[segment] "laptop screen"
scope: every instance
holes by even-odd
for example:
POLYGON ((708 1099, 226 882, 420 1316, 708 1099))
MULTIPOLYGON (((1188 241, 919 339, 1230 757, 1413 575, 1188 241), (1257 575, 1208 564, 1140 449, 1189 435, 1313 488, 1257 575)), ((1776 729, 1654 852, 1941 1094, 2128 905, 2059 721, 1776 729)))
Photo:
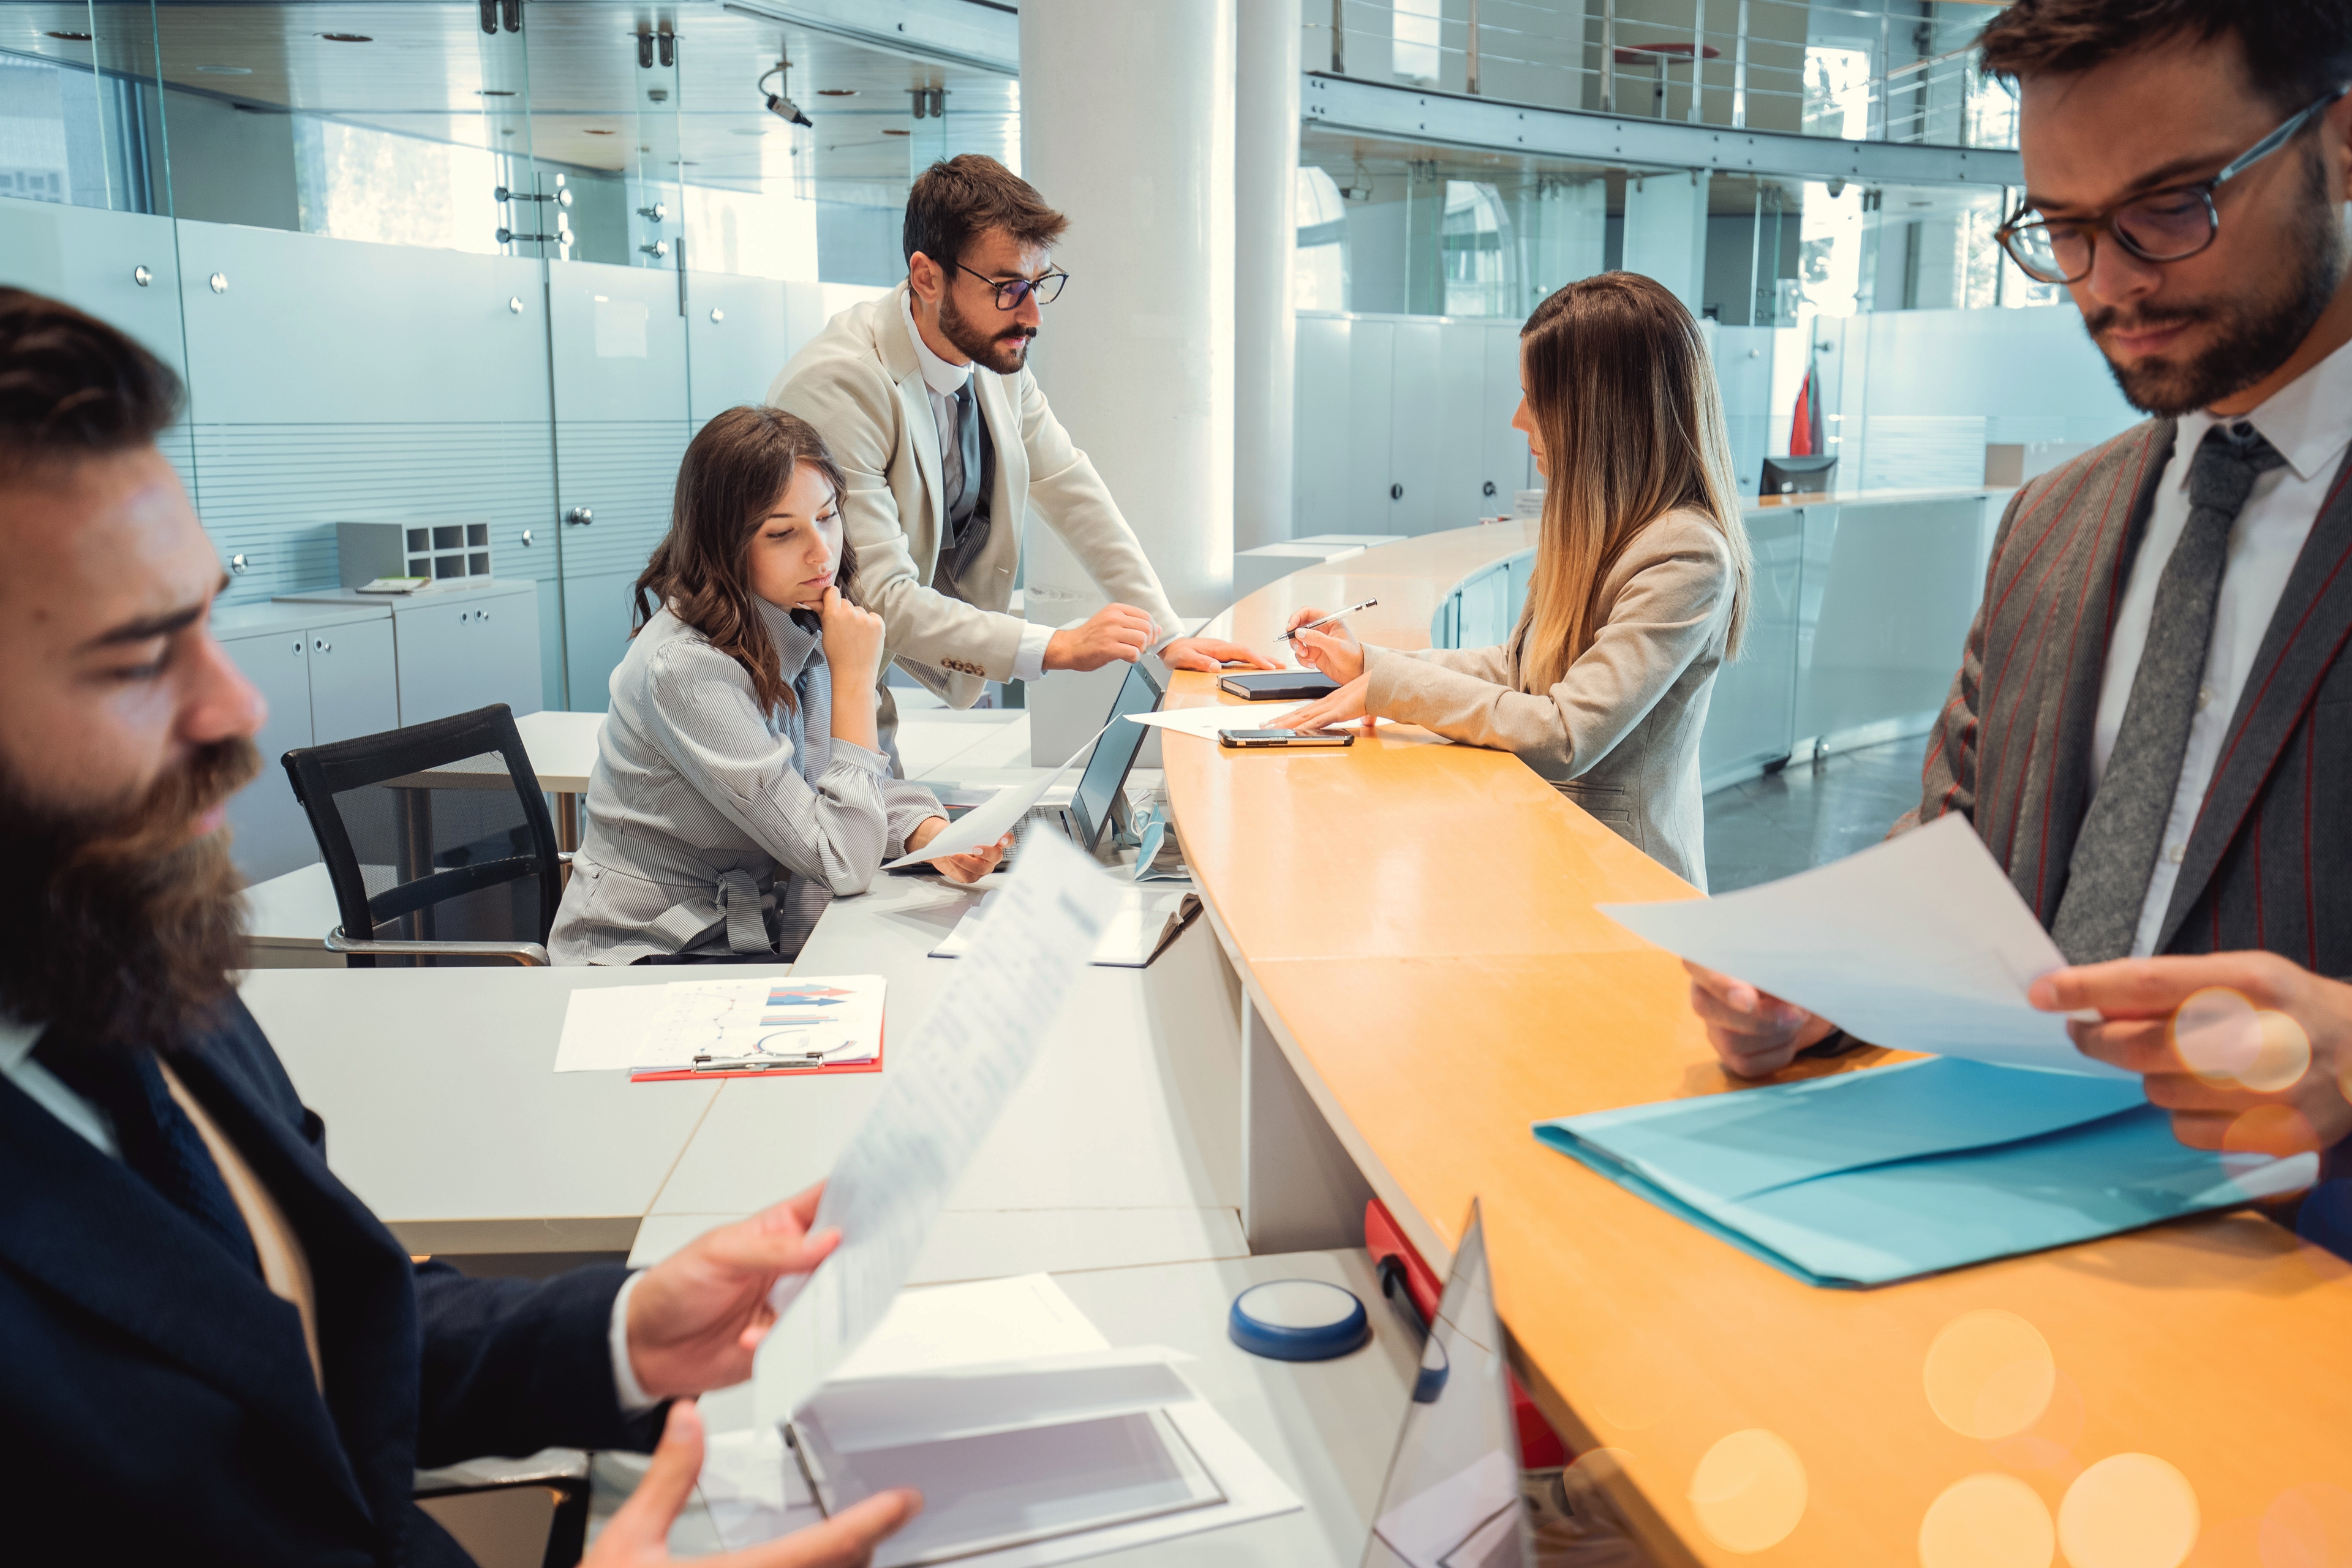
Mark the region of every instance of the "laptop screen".
POLYGON ((1474 1203, 1470 1223, 1456 1251, 1395 1452, 1376 1507, 1362 1568, 1526 1568, 1534 1562, 1520 1489, 1521 1460, 1507 1379, 1502 1331, 1491 1291, 1479 1212, 1474 1203))
POLYGON ((1154 711, 1161 700, 1163 687, 1151 671, 1149 655, 1129 667, 1109 713, 1109 727, 1099 738, 1076 785, 1070 805, 1071 827, 1080 848, 1094 851, 1110 817, 1112 805, 1149 733, 1147 726, 1123 721, 1127 714, 1154 711))

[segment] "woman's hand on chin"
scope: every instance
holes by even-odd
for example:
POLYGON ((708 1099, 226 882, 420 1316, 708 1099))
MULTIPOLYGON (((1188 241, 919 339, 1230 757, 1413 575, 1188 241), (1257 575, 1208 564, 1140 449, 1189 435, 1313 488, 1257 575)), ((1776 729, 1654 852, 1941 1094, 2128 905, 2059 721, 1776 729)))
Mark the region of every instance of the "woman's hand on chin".
POLYGON ((884 644, 884 623, 879 616, 858 606, 835 588, 828 588, 816 606, 821 621, 821 637, 827 663, 833 670, 835 689, 869 688, 876 684, 884 644))

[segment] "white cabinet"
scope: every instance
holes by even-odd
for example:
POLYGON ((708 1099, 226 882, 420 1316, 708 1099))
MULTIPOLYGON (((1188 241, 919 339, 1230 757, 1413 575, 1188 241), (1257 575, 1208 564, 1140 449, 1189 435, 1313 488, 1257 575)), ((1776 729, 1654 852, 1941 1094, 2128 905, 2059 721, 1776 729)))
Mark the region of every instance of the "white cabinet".
POLYGON ((277 602, 283 606, 384 604, 390 614, 391 651, 396 676, 397 709, 389 721, 337 732, 335 738, 421 723, 498 703, 505 703, 518 715, 536 711, 543 706, 537 584, 527 581, 495 580, 484 585, 372 601, 347 589, 284 595, 277 602))
POLYGON ((263 759, 260 773, 228 804, 235 863, 249 882, 263 881, 319 859, 315 840, 283 767, 282 757, 289 750, 396 727, 398 704, 391 615, 381 604, 349 606, 263 605, 218 611, 212 628, 232 661, 262 695, 268 713, 255 743, 263 759))

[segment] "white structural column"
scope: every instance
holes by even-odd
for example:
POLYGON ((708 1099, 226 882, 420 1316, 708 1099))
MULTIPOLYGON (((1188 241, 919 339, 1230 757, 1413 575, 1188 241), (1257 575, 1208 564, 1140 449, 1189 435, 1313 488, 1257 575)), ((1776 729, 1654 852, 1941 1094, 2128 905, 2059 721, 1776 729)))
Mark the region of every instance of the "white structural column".
MULTIPOLYGON (((1025 0, 1020 20, 1023 174, 1071 223, 1055 258, 1072 276, 1032 349, 1041 385, 1059 418, 1101 473, 1181 615, 1205 618, 1229 602, 1234 540, 1234 0, 1025 0)), ((1093 680, 1053 673, 1028 691, 1034 758, 1056 765, 1103 722, 1121 666, 1093 680)), ((1024 530, 1025 607, 1029 619, 1059 625, 1092 613, 1106 597, 1048 526, 1024 530)))
POLYGON ((1300 103, 1301 0, 1238 0, 1235 163, 1235 331, 1234 542, 1236 550, 1285 542, 1293 535, 1295 341, 1294 290, 1300 103))
POLYGON ((1650 276, 1675 294, 1696 315, 1701 310, 1704 288, 1709 174, 1704 171, 1674 171, 1653 174, 1627 181, 1624 196, 1622 269, 1650 276))
MULTIPOLYGON (((1234 0, 1031 0, 1022 7, 1022 150, 1026 178, 1072 221, 1055 257, 1073 279, 1047 315, 1034 352, 1042 384, 1056 413, 1107 480, 1180 612, 1205 616, 1223 608, 1231 574, 1234 309, 1234 0)), ((1026 577, 1032 588, 1076 586, 1040 577, 1038 553, 1026 577)))

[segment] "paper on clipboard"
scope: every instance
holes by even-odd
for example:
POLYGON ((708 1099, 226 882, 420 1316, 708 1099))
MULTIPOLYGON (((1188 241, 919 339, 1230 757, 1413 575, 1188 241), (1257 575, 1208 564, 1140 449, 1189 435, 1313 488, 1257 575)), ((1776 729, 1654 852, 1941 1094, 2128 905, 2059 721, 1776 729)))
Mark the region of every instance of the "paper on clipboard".
POLYGON ((992 846, 1015 826, 1075 763, 1085 758, 1109 726, 1108 721, 1057 769, 1027 784, 1009 785, 941 830, 921 851, 911 852, 886 865, 884 869, 896 869, 954 855, 968 854, 992 846))

